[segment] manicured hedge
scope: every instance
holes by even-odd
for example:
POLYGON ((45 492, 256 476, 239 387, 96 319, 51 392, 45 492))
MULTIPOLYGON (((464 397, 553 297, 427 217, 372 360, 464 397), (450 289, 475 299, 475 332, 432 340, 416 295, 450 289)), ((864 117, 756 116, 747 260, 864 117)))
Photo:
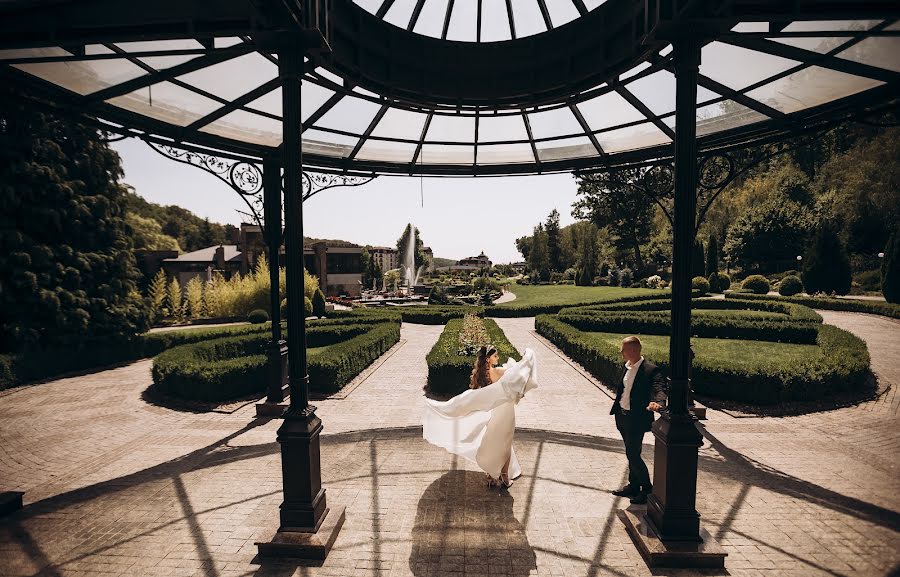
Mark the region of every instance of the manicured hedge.
MULTIPOLYGON (((555 314, 566 308, 581 307, 614 303, 626 303, 665 298, 671 299, 671 294, 667 292, 661 292, 657 294, 641 294, 605 300, 594 300, 581 303, 538 305, 516 305, 514 301, 498 306, 485 307, 485 316, 499 318, 536 316, 542 314, 555 314)), ((697 297, 702 296, 699 291, 693 291, 692 296, 697 297)))
MULTIPOLYGON (((81 347, 0 356, 0 390, 72 372, 92 369, 155 356, 173 347, 221 338, 244 335, 270 335, 271 323, 258 325, 245 325, 195 328, 142 334, 129 341, 84 343, 81 347)), ((309 331, 318 326, 353 324, 369 324, 385 322, 391 319, 399 323, 399 316, 389 317, 358 317, 335 319, 323 319, 306 321, 309 331)))
MULTIPOLYGON (((266 387, 266 350, 270 341, 267 334, 248 334, 179 346, 166 351, 155 358, 152 371, 154 386, 164 393, 181 398, 208 401, 223 401, 263 392, 266 387)), ((374 324, 341 325, 310 327, 307 333, 308 347, 331 345, 328 350, 308 359, 308 371, 310 378, 310 391, 329 393, 338 390, 400 339, 400 325, 391 321, 374 324)))
POLYGON ((362 317, 391 318, 399 317, 404 322, 419 324, 442 325, 453 319, 461 319, 466 313, 473 313, 484 316, 484 307, 427 305, 428 306, 376 307, 362 307, 350 310, 335 311, 328 313, 328 318, 347 318, 362 317))
MULTIPOLYGON (((785 320, 821 323, 823 318, 810 308, 794 303, 769 300, 739 301, 722 299, 694 298, 691 305, 692 310, 705 310, 754 311, 767 312, 786 316, 785 320)), ((593 311, 671 311, 671 298, 628 303, 614 303, 600 304, 583 307, 564 308, 559 312, 577 314, 593 311)))
MULTIPOLYGON (((458 337, 462 324, 462 319, 455 319, 448 322, 440 337, 426 357, 428 369, 428 386, 431 391, 440 394, 449 394, 456 395, 468 389, 472 370, 476 359, 474 355, 458 355, 459 341, 458 337)), ((493 346, 497 348, 501 365, 511 356, 517 359, 521 357, 521 353, 508 341, 504 333, 494 321, 486 318, 484 322, 486 330, 493 346)))
POLYGON ((798 296, 785 297, 770 295, 758 295, 742 293, 726 293, 726 299, 749 300, 753 301, 766 300, 777 302, 786 302, 798 304, 818 309, 866 313, 885 316, 897 319, 900 318, 900 304, 896 304, 884 302, 841 298, 798 296))
MULTIPOLYGON (((704 338, 759 340, 805 344, 815 344, 818 333, 815 323, 742 318, 694 315, 691 320, 691 335, 704 338)), ((558 315, 558 319, 584 331, 665 335, 671 334, 671 320, 670 313, 666 311, 638 311, 616 312, 593 311, 584 313, 572 313, 562 312, 558 315)))
MULTIPOLYGON (((760 364, 749 370, 732 365, 725 359, 696 358, 693 364, 693 384, 696 392, 720 398, 759 404, 773 404, 786 401, 819 399, 829 394, 861 387, 868 379, 870 358, 864 342, 850 333, 829 325, 822 325, 819 329, 817 342, 820 352, 797 359, 796 363, 760 364)), ((542 315, 536 318, 536 331, 549 340, 606 384, 611 383, 618 377, 621 363, 618 347, 585 333, 553 316, 542 315)), ((667 355, 651 359, 665 371, 669 368, 667 355)))

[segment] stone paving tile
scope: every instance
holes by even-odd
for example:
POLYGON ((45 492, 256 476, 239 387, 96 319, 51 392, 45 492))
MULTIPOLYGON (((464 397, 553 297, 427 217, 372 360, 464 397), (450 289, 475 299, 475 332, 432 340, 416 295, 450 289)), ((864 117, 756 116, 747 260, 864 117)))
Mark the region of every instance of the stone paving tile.
MULTIPOLYGON (((323 477, 330 504, 347 507, 347 521, 329 558, 320 566, 259 561, 253 542, 273 527, 281 499, 280 456, 274 438, 278 422, 254 419, 252 405, 231 415, 180 413, 145 403, 140 394, 150 383, 150 361, 19 390, 0 397, 0 488, 26 490, 26 508, 0 521, 0 575, 197 575, 226 576, 351 575, 422 576, 531 575, 700 575, 693 571, 649 571, 614 514, 625 503, 608 492, 624 483, 626 462, 609 413, 610 398, 533 335, 533 319, 497 319, 516 347, 534 347, 540 362, 540 386, 518 405, 516 448, 526 474, 507 492, 486 489, 474 467, 420 440, 421 390, 426 374, 424 358, 443 327, 404 325, 405 344, 346 399, 316 402, 326 428, 322 438, 323 477)), ((727 574, 740 576, 889 575, 900 567, 900 502, 897 495, 897 396, 893 388, 886 396, 855 407, 799 417, 738 419, 711 410, 700 460, 698 505, 705 526, 728 551, 727 574)), ((870 344, 875 371, 888 382, 900 382, 894 352, 900 325, 858 321, 857 315, 843 313, 828 322, 847 323, 870 344)), ((652 462, 652 439, 645 438, 645 458, 652 462)))

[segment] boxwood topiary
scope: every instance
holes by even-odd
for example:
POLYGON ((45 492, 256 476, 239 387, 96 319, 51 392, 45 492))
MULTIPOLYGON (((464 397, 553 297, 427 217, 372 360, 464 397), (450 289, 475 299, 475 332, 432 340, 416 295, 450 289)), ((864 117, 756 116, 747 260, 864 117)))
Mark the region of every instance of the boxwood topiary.
POLYGON ((312 300, 312 315, 320 318, 325 316, 326 306, 326 300, 324 295, 320 289, 317 289, 314 294, 312 300))
POLYGON ((702 294, 708 294, 710 291, 710 284, 707 279, 701 276, 697 276, 692 279, 692 289, 698 291, 702 294))
POLYGON ((743 282, 741 286, 744 289, 751 290, 753 293, 765 295, 770 291, 770 283, 763 275, 749 275, 743 282))
POLYGON ((247 319, 250 323, 255 324, 259 324, 264 323, 269 320, 268 314, 265 310, 259 309, 255 309, 249 313, 247 319))
POLYGON ((792 296, 801 293, 803 290, 803 285, 801 279, 796 276, 791 275, 783 278, 779 285, 778 291, 781 296, 792 296))

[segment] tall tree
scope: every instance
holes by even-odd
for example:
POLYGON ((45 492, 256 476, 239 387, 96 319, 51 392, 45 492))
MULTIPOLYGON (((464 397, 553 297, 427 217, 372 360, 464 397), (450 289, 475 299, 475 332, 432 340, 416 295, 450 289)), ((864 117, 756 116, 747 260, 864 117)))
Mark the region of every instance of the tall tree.
POLYGON ((578 251, 578 256, 575 280, 577 285, 584 286, 590 286, 598 272, 599 256, 597 246, 597 228, 593 223, 585 222, 580 224, 576 230, 578 251))
POLYGON ((124 340, 148 328, 148 313, 137 289, 138 273, 131 250, 131 232, 125 218, 125 190, 118 182, 122 172, 119 156, 101 139, 96 129, 72 119, 63 120, 41 111, 5 87, 0 93, 0 240, 0 350, 10 351, 58 346, 76 347, 101 339, 124 340))
POLYGON ((530 252, 533 240, 533 237, 529 236, 522 236, 524 237, 517 238, 515 242, 517 250, 522 254, 523 260, 528 263, 529 260, 530 252))
POLYGON ((373 287, 373 284, 376 284, 382 281, 383 272, 377 262, 371 255, 367 248, 362 248, 361 261, 363 273, 363 286, 368 289, 373 287))
POLYGON ((578 178, 578 197, 573 205, 572 215, 579 220, 590 220, 599 228, 607 227, 613 235, 613 241, 619 249, 632 253, 636 269, 641 272, 644 267, 641 245, 646 244, 650 238, 654 209, 653 201, 634 186, 642 174, 636 169, 602 173, 578 178))
POLYGON ((547 238, 548 253, 551 271, 562 272, 564 269, 562 261, 562 252, 559 221, 559 213, 555 208, 548 216, 544 224, 544 228, 547 238))
POLYGON ((852 281, 852 275, 850 263, 845 247, 841 241, 835 228, 829 223, 824 223, 819 229, 803 260, 802 282, 807 293, 813 294, 817 292, 834 293, 845 296, 850 290, 852 281))
POLYGON ((417 270, 422 266, 426 264, 426 256, 424 250, 424 244, 420 235, 419 229, 411 224, 408 224, 403 233, 396 243, 398 251, 398 257, 402 266, 410 242, 414 242, 413 248, 414 260, 414 268, 417 270))
POLYGON ((887 302, 894 303, 900 303, 900 235, 896 231, 890 237, 884 250, 884 255, 881 270, 881 282, 882 292, 887 302))
POLYGON ((705 273, 707 277, 714 272, 718 272, 719 267, 718 241, 715 235, 710 235, 706 249, 706 269, 705 273))
POLYGON ((550 277, 550 264, 547 234, 543 229, 543 225, 539 224, 534 230, 532 238, 532 245, 529 256, 529 269, 533 281, 547 282, 550 277))
POLYGON ((699 276, 705 278, 704 246, 701 240, 696 239, 694 243, 691 264, 692 276, 695 277, 699 276))
POLYGON ((805 249, 809 234, 817 227, 817 217, 809 208, 782 196, 773 198, 748 208, 730 227, 723 252, 731 259, 732 265, 736 264, 746 269, 754 269, 766 272, 792 260, 805 249))

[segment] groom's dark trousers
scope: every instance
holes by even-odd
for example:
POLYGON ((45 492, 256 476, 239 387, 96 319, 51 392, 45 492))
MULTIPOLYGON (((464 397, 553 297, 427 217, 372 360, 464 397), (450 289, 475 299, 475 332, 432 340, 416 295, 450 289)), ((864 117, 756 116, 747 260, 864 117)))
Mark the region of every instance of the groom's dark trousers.
POLYGON ((629 466, 629 486, 649 493, 652 486, 649 472, 641 457, 642 442, 645 433, 650 431, 654 418, 654 413, 645 409, 651 401, 665 405, 666 400, 666 382, 661 370, 654 364, 645 359, 638 369, 630 394, 630 411, 625 411, 620 404, 624 388, 624 367, 620 372, 616 382, 616 399, 609 414, 615 415, 616 425, 622 437, 629 466))

